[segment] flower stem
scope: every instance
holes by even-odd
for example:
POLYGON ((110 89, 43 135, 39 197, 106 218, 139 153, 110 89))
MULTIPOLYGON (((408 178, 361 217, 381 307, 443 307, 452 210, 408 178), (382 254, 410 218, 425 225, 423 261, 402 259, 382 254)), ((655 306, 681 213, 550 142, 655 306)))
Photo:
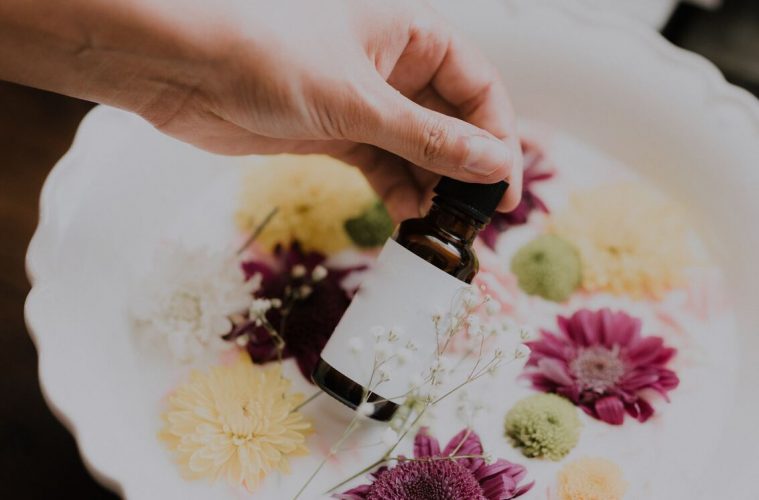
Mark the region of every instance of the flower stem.
POLYGON ((315 399, 319 396, 325 392, 321 390, 320 390, 310 396, 291 410, 291 413, 295 412, 299 410, 315 399))
POLYGON ((239 255, 253 243, 257 239, 274 216, 278 211, 278 207, 274 207, 254 230, 253 232, 236 253, 239 255))

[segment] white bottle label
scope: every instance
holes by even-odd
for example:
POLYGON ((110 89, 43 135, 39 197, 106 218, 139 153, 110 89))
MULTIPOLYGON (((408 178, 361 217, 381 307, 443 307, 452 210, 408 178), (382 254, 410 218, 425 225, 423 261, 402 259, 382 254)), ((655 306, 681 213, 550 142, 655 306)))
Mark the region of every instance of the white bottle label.
POLYGON ((411 378, 415 375, 423 375, 434 359, 439 344, 433 316, 450 312, 461 291, 469 285, 425 261, 395 241, 388 239, 375 264, 369 272, 321 354, 324 361, 355 382, 396 403, 401 403, 408 392, 411 378), (389 379, 377 385, 380 375, 376 369, 378 359, 384 354, 374 349, 378 341, 396 354, 390 360, 382 364, 382 371, 389 373, 389 379), (411 340, 416 347, 409 361, 400 360, 397 351, 402 348, 411 340), (386 340, 391 329, 400 338, 392 343, 386 340), (381 331, 382 335, 378 340, 376 336, 381 331))

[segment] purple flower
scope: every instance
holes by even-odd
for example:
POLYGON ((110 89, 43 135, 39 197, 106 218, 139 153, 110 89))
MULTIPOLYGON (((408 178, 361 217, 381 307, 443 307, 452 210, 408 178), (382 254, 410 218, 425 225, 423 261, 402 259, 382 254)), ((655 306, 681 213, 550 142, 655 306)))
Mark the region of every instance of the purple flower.
POLYGON ((668 401, 667 392, 677 387, 679 383, 677 375, 665 366, 676 355, 676 349, 665 346, 661 337, 641 335, 641 321, 624 313, 602 309, 598 311, 579 310, 569 318, 558 316, 559 334, 543 330, 539 340, 526 343, 532 350, 524 372, 536 389, 561 395, 569 399, 593 417, 614 425, 623 424, 625 413, 642 422, 648 420, 655 411, 643 394, 644 390, 655 390, 668 401))
MULTIPOLYGON (((280 245, 275 248, 272 261, 256 260, 246 261, 242 266, 247 278, 260 274, 261 286, 255 293, 256 298, 277 299, 281 302, 281 307, 273 307, 266 312, 266 318, 285 342, 282 358, 294 357, 303 376, 310 381, 312 372, 318 361, 320 353, 349 304, 350 297, 340 284, 347 274, 361 268, 333 269, 324 266, 325 256, 317 252, 304 252, 298 243, 294 241, 288 250, 280 245)), ((255 364, 278 360, 276 343, 268 330, 250 319, 236 326, 226 339, 234 340, 242 335, 247 335, 246 348, 255 364)))
POLYGON ((395 467, 381 467, 371 475, 374 481, 334 496, 343 500, 506 500, 519 497, 531 489, 534 483, 519 486, 527 471, 523 466, 501 459, 488 465, 482 457, 483 449, 479 436, 469 429, 464 429, 454 436, 441 453, 439 441, 429 435, 426 428, 422 428, 414 439, 414 460, 401 460, 395 467))
POLYGON ((517 207, 510 213, 503 213, 497 212, 491 219, 490 224, 479 234, 483 241, 489 248, 494 248, 499 235, 511 227, 527 223, 530 214, 536 209, 548 214, 548 207, 531 189, 534 183, 552 178, 556 174, 548 162, 542 149, 534 143, 523 140, 521 144, 524 158, 524 166, 522 196, 521 200, 517 207))

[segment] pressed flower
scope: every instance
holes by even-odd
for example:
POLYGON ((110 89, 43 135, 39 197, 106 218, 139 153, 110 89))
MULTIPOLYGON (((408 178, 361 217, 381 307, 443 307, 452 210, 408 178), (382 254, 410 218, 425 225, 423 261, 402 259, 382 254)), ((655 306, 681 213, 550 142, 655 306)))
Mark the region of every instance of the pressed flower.
POLYGON ((232 364, 214 367, 207 372, 194 372, 187 383, 181 386, 169 397, 168 407, 162 416, 164 423, 160 436, 179 464, 184 475, 191 479, 206 478, 213 480, 224 479, 234 485, 242 485, 253 491, 270 472, 288 473, 290 458, 307 454, 306 437, 311 431, 311 425, 295 408, 303 399, 302 395, 289 392, 290 382, 281 375, 280 365, 263 367, 252 364, 248 355, 243 353, 232 364))
POLYGON ((376 247, 383 244, 391 235, 394 228, 394 224, 382 201, 378 201, 357 217, 346 220, 344 226, 347 233, 355 245, 361 248, 369 248, 376 247))
POLYGON ((577 410, 566 398, 553 394, 537 394, 518 401, 507 414, 505 421, 505 431, 512 444, 521 450, 524 455, 531 458, 546 458, 552 460, 559 460, 568 454, 577 444, 582 426, 577 414, 577 410))
POLYGON ((558 475, 558 494, 560 500, 621 500, 627 489, 627 485, 620 467, 609 460, 598 458, 582 458, 566 464, 560 471, 558 475))
POLYGON ((336 496, 342 500, 505 500, 516 498, 530 490, 534 483, 520 485, 528 471, 522 466, 500 458, 490 465, 482 458, 483 450, 480 438, 470 429, 461 430, 441 452, 439 441, 429 435, 426 428, 422 428, 414 438, 414 459, 402 460, 393 467, 382 467, 370 475, 373 479, 372 483, 359 486, 336 496))
POLYGON ((173 245, 165 248, 157 255, 153 272, 134 295, 131 311, 138 334, 151 344, 165 347, 177 361, 188 362, 217 351, 225 346, 222 338, 233 326, 227 317, 231 315, 244 312, 252 302, 252 293, 258 286, 258 280, 247 280, 233 254, 212 253, 206 250, 193 250, 173 245))
POLYGON ((275 206, 278 210, 276 216, 272 218, 256 241, 268 249, 272 249, 279 244, 287 245, 296 240, 308 251, 316 251, 330 255, 351 246, 351 241, 344 227, 344 221, 360 215, 375 202, 376 196, 364 178, 358 170, 329 157, 316 155, 302 156, 281 155, 267 160, 266 165, 261 168, 254 168, 245 179, 239 208, 236 215, 238 226, 247 233, 252 232, 275 206))
POLYGON ((537 295, 551 301, 560 302, 567 300, 573 291, 578 288, 581 282, 581 266, 578 254, 574 247, 563 239, 554 235, 542 235, 524 246, 513 256, 511 263, 511 270, 517 276, 519 285, 522 290, 531 295, 537 295))
POLYGON ((296 241, 287 248, 280 246, 275 247, 272 261, 253 260, 242 263, 245 275, 253 279, 260 277, 261 285, 254 295, 259 299, 269 301, 262 312, 284 342, 284 349, 280 352, 277 340, 265 326, 252 317, 239 324, 226 338, 230 340, 246 339, 245 345, 254 362, 264 363, 284 358, 294 357, 302 374, 310 381, 312 372, 318 361, 321 351, 334 330, 350 302, 350 298, 345 289, 341 287, 341 282, 349 272, 360 268, 336 269, 324 267, 325 256, 317 252, 305 252, 296 241))
POLYGON ((676 353, 676 349, 665 346, 661 337, 641 335, 641 321, 622 312, 613 312, 608 309, 592 311, 586 309, 575 312, 570 318, 558 316, 558 334, 543 330, 538 340, 526 343, 532 350, 524 371, 536 389, 564 396, 593 417, 614 425, 623 424, 625 413, 643 423, 654 414, 654 409, 644 395, 645 390, 656 391, 668 400, 667 393, 679 384, 678 376, 666 366, 676 353))
POLYGON ((511 227, 526 224, 532 211, 548 213, 548 208, 541 198, 536 195, 533 189, 535 183, 550 179, 555 175, 555 171, 548 161, 544 152, 537 144, 523 140, 521 144, 524 160, 523 184, 521 201, 513 211, 504 214, 499 212, 494 214, 488 226, 480 232, 480 236, 485 244, 491 248, 494 248, 499 235, 511 227))
POLYGON ((606 291, 618 294, 628 294, 634 297, 657 297, 682 283, 684 267, 693 259, 688 237, 689 229, 682 211, 675 205, 653 191, 638 184, 631 183, 600 187, 584 192, 575 193, 567 210, 552 216, 552 231, 573 244, 578 250, 582 263, 583 287, 589 291, 606 291))

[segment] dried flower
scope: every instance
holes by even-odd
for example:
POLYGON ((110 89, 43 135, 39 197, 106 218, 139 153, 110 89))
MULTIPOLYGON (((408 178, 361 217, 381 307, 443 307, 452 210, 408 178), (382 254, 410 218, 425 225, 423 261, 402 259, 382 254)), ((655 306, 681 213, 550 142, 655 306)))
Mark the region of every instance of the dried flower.
POLYGON ((536 144, 522 140, 522 147, 524 162, 522 197, 520 202, 516 209, 509 213, 496 213, 491 219, 490 224, 479 234, 483 241, 489 248, 494 248, 499 235, 514 226, 526 224, 531 213, 536 210, 541 212, 548 213, 548 209, 544 202, 533 191, 534 184, 551 178, 556 174, 547 159, 543 150, 536 144))
POLYGON ((349 294, 339 285, 347 274, 360 268, 336 269, 324 267, 324 255, 314 252, 304 252, 296 242, 287 249, 279 246, 275 249, 272 262, 253 260, 242 263, 245 274, 250 277, 261 276, 261 285, 256 294, 257 302, 263 305, 279 303, 280 307, 267 307, 264 318, 284 341, 284 348, 280 353, 277 341, 265 324, 258 322, 253 314, 246 322, 239 324, 226 339, 233 340, 240 336, 248 336, 247 349, 255 363, 262 363, 278 360, 281 353, 282 358, 294 357, 301 372, 310 381, 312 372, 318 361, 320 353, 350 302, 349 294), (321 280, 311 279, 320 267, 327 273, 321 280), (304 287, 308 287, 308 293, 304 293, 304 287))
POLYGON ((225 254, 217 254, 202 250, 192 250, 179 246, 170 246, 158 254, 154 271, 134 296, 131 312, 138 334, 150 342, 165 346, 177 361, 191 361, 225 347, 222 337, 233 328, 228 316, 244 312, 252 303, 252 292, 259 287, 259 280, 246 280, 236 259, 225 254))
POLYGON ((558 492, 560 500, 621 500, 627 489, 627 484, 623 477, 622 469, 613 462, 599 458, 582 458, 566 464, 558 474, 558 492))
POLYGON ((506 500, 516 498, 530 490, 534 483, 520 485, 527 472, 523 466, 501 459, 489 464, 485 461, 480 437, 470 429, 463 429, 450 441, 441 453, 439 441, 429 435, 426 428, 421 428, 414 439, 414 459, 401 459, 395 467, 382 467, 370 475, 373 479, 372 483, 358 486, 335 497, 344 500, 381 500, 385 499, 400 500, 419 500, 424 499, 447 500, 506 500))
POLYGON ((280 244, 288 245, 298 240, 306 251, 317 251, 329 255, 351 246, 351 241, 343 226, 346 220, 358 216, 376 200, 376 196, 359 171, 327 156, 297 156, 281 155, 267 160, 266 164, 259 168, 253 168, 245 180, 236 219, 240 228, 248 234, 260 223, 262 218, 274 207, 278 208, 277 215, 269 222, 256 241, 271 250, 280 244))
POLYGON ((347 233, 355 245, 360 248, 370 248, 380 246, 391 236, 394 229, 394 224, 382 201, 377 201, 361 214, 357 217, 346 220, 344 226, 347 233))
POLYGON ((582 262, 583 286, 587 291, 607 291, 617 294, 628 294, 634 297, 650 296, 657 298, 682 282, 684 269, 693 258, 688 238, 688 226, 681 210, 658 194, 638 184, 621 184, 613 186, 605 186, 573 195, 569 209, 552 217, 552 231, 573 244, 578 251, 582 262))
POLYGON ((655 411, 643 394, 646 389, 652 389, 667 399, 667 392, 677 387, 679 380, 676 374, 665 367, 677 352, 674 348, 666 347, 660 337, 641 335, 641 321, 622 312, 613 312, 608 309, 593 311, 583 309, 568 318, 558 316, 559 334, 543 330, 538 340, 526 343, 532 350, 525 372, 535 388, 564 396, 583 409, 587 414, 611 424, 622 425, 626 413, 644 423, 655 411))
POLYGON ((535 458, 546 458, 552 460, 559 460, 568 454, 577 444, 581 429, 581 423, 578 417, 576 408, 569 401, 562 397, 554 394, 536 394, 519 401, 508 412, 505 419, 505 433, 515 447, 519 448, 526 457, 535 458))
POLYGON ((289 392, 290 382, 281 376, 279 365, 260 367, 252 364, 247 354, 241 354, 232 365, 215 367, 207 372, 194 372, 187 383, 179 387, 169 399, 168 407, 162 416, 165 424, 159 436, 175 457, 186 477, 216 479, 224 477, 232 485, 242 484, 250 490, 255 489, 270 471, 289 472, 289 462, 292 457, 307 454, 305 440, 312 427, 295 408, 303 399, 302 395, 289 392))
POLYGON ((511 263, 511 270, 517 277, 520 288, 528 294, 540 296, 547 300, 558 302, 565 302, 574 290, 581 285, 581 266, 579 256, 574 247, 558 236, 552 235, 542 235, 521 248, 513 257, 511 263))

